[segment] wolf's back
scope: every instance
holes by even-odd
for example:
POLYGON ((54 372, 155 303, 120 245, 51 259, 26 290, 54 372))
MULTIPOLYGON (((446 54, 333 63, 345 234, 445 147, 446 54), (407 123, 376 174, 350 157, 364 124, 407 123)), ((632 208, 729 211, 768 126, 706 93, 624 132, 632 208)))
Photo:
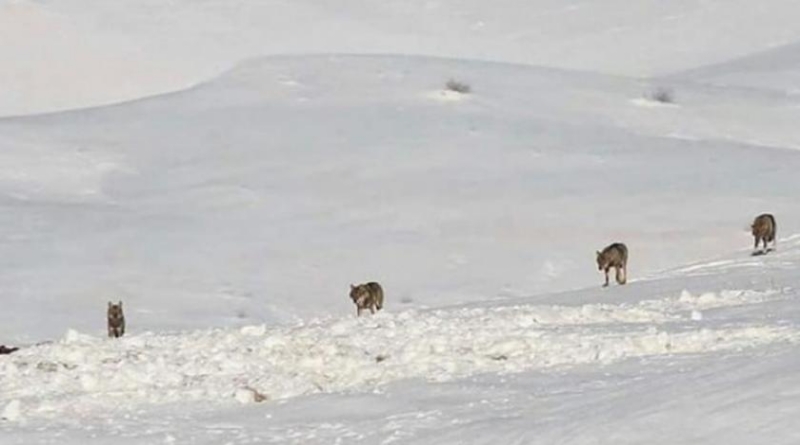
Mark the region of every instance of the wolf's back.
POLYGON ((769 235, 769 241, 773 241, 776 238, 777 230, 776 220, 772 214, 767 215, 771 223, 771 229, 769 235))
POLYGON ((379 283, 375 282, 367 283, 367 288, 371 297, 374 299, 376 307, 378 310, 382 309, 384 296, 383 295, 383 290, 379 283))
POLYGON ((628 256, 628 251, 627 246, 623 243, 617 242, 612 244, 605 249, 603 253, 607 255, 611 259, 623 261, 626 261, 628 256))
POLYGON ((751 227, 753 235, 762 237, 772 242, 775 238, 777 229, 776 224, 776 220, 772 214, 761 214, 756 218, 751 227))

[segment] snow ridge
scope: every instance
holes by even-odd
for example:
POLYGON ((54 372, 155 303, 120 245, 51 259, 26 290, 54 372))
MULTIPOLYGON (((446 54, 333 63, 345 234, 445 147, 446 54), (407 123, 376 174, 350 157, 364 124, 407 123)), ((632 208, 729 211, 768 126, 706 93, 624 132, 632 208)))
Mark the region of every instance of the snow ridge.
POLYGON ((730 306, 758 304, 780 298, 780 291, 725 291, 694 296, 684 290, 680 295, 630 304, 586 304, 578 306, 534 305, 487 308, 462 308, 378 314, 372 317, 319 319, 291 327, 248 326, 238 329, 215 329, 166 334, 147 333, 114 341, 70 331, 59 342, 28 348, 0 362, 0 404, 11 407, 16 416, 56 416, 71 410, 109 410, 124 404, 129 408, 139 405, 194 401, 244 401, 284 399, 308 394, 374 388, 397 380, 415 378, 442 381, 488 372, 512 373, 563 366, 611 364, 628 358, 675 354, 692 354, 737 350, 778 342, 797 342, 800 333, 791 327, 729 322, 720 327, 700 324, 700 311, 730 306))

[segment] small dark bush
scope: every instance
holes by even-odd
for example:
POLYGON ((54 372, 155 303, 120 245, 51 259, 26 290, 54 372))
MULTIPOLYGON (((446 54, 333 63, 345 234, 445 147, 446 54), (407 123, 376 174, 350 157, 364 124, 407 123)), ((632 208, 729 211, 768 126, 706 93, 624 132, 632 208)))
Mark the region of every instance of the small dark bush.
POLYGON ((649 96, 650 99, 657 102, 670 104, 675 102, 675 97, 674 93, 672 89, 663 87, 659 87, 654 90, 649 96))
POLYGON ((453 79, 449 79, 446 84, 446 89, 448 90, 457 92, 463 94, 467 94, 471 92, 471 87, 467 84, 453 79))

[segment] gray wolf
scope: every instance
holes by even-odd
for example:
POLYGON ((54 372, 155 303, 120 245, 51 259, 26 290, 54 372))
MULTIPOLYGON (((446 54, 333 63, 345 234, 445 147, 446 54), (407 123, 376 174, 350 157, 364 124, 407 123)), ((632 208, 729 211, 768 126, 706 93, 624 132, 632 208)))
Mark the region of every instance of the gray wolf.
POLYGON ((17 347, 8 347, 4 345, 0 345, 0 355, 3 355, 10 354, 18 350, 20 349, 17 347))
POLYGON ((615 270, 616 280, 618 284, 624 285, 627 280, 627 268, 628 250, 625 244, 621 243, 613 243, 605 248, 601 251, 596 252, 597 256, 597 260, 598 270, 604 271, 605 275, 605 282, 604 287, 609 286, 609 271, 612 266, 615 270))
POLYGON ((368 308, 373 315, 378 310, 382 310, 384 295, 381 285, 376 282, 368 282, 368 283, 356 285, 351 284, 350 296, 357 308, 357 316, 361 315, 361 311, 368 308))
POLYGON ((754 249, 758 249, 759 242, 763 242, 763 253, 768 252, 767 245, 768 242, 773 242, 773 249, 776 244, 776 222, 774 216, 771 214, 762 214, 757 216, 751 226, 752 235, 754 236, 754 249))
POLYGON ((117 305, 109 301, 108 304, 107 314, 108 330, 108 337, 118 338, 124 335, 125 331, 125 319, 123 311, 122 303, 120 300, 117 305))

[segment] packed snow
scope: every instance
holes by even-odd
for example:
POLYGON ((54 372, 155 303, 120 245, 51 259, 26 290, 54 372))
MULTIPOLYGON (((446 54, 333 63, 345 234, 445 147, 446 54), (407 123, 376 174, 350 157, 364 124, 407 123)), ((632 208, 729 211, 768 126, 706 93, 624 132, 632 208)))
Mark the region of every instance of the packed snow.
POLYGON ((105 411, 119 406, 122 401, 127 410, 139 404, 240 399, 242 389, 272 400, 323 392, 333 392, 376 387, 395 381, 414 378, 441 381, 489 372, 517 372, 590 363, 609 364, 628 358, 738 350, 780 342, 798 342, 800 335, 793 327, 744 323, 721 327, 705 327, 688 322, 695 311, 770 301, 775 292, 759 293, 726 291, 719 295, 708 293, 696 297, 685 291, 677 298, 642 301, 635 305, 521 306, 437 310, 425 312, 411 311, 368 317, 315 321, 291 327, 246 326, 239 329, 219 329, 177 334, 144 333, 115 342, 70 331, 58 342, 25 349, 2 364, 3 391, 16 420, 21 400, 29 415, 58 417, 77 409, 105 411))
POLYGON ((0 358, 0 444, 167 444, 330 443, 793 444, 800 442, 795 420, 800 413, 800 208, 796 207, 800 182, 800 72, 796 2, 787 0, 583 1, 344 1, 331 6, 309 1, 0 1, 0 151, 1 345, 22 347, 0 358), (593 252, 620 240, 630 248, 628 285, 603 288, 593 252), (375 280, 386 289, 385 309, 357 318, 348 285, 375 280), (779 225, 777 249, 755 256, 749 226, 755 214, 773 212, 779 225), (127 331, 121 339, 106 338, 106 301, 124 301, 127 331))

